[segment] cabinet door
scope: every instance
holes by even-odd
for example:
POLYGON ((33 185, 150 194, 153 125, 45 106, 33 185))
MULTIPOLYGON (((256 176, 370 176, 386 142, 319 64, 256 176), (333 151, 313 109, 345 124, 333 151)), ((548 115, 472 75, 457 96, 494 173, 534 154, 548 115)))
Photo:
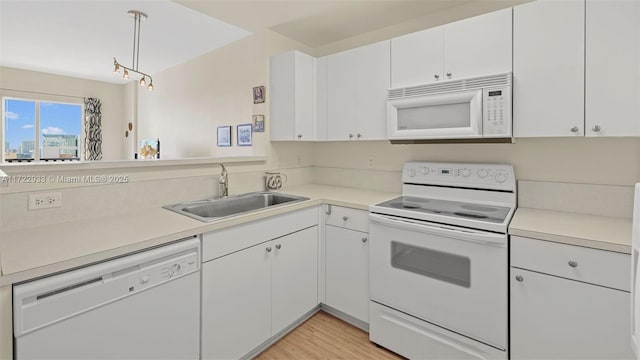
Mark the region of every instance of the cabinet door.
POLYGON ((272 319, 271 334, 275 335, 312 309, 318 304, 317 289, 318 227, 314 226, 271 241, 273 245, 272 278, 272 319))
POLYGON ((357 89, 355 95, 357 110, 355 121, 356 140, 383 140, 387 138, 387 94, 390 84, 390 41, 384 41, 367 46, 358 49, 357 56, 357 89))
POLYGON ((514 82, 513 91, 513 124, 515 137, 537 137, 580 136, 584 134, 584 1, 548 1, 541 0, 514 7, 513 64, 514 82))
POLYGON ((261 244, 208 262, 203 264, 202 271, 202 359, 235 359, 240 358, 268 339, 271 335, 271 277, 270 266, 272 253, 266 251, 267 244, 261 244))
POLYGON ((294 106, 294 120, 295 138, 298 140, 314 140, 314 111, 315 94, 314 90, 315 66, 315 59, 308 55, 295 51, 295 77, 294 81, 295 85, 294 106))
POLYGON ((295 114, 294 100, 296 95, 295 82, 295 74, 293 70, 295 66, 295 52, 292 51, 282 54, 271 56, 269 60, 269 66, 270 88, 268 88, 270 101, 270 116, 269 120, 270 134, 271 141, 289 141, 294 140, 295 126, 294 118, 295 114))
POLYGON ((586 131, 586 136, 640 136, 640 55, 640 1, 618 0, 601 1, 589 0, 586 3, 586 131))
POLYGON ((444 71, 445 79, 457 79, 481 75, 512 72, 512 8, 502 10, 497 11, 452 23, 444 26, 444 71))
POLYGON ((514 268, 511 268, 510 324, 511 358, 517 359, 633 359, 630 343, 630 294, 626 292, 514 268))
POLYGON ((368 262, 368 233, 349 230, 331 226, 326 226, 326 276, 325 280, 326 292, 326 304, 334 308, 365 322, 368 322, 369 309, 368 262))
POLYGON ((327 140, 348 140, 355 139, 355 117, 357 116, 356 93, 358 88, 357 81, 357 49, 354 49, 334 54, 328 56, 328 76, 327 85, 328 89, 327 102, 328 106, 327 113, 327 140))
POLYGON ((444 37, 444 31, 442 26, 417 32, 398 37, 391 40, 391 88, 399 88, 425 84, 437 81, 443 79, 444 37))
POLYGON ((315 140, 327 140, 327 109, 328 83, 327 85, 328 77, 328 58, 326 57, 316 58, 315 83, 315 140))

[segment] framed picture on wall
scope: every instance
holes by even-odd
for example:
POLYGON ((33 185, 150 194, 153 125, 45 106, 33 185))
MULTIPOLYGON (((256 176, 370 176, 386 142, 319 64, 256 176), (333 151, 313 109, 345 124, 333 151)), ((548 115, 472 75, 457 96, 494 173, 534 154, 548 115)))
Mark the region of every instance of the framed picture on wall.
POLYGON ((253 132, 264 132, 264 115, 254 115, 252 116, 253 128, 253 132))
POLYGON ((231 146, 231 126, 221 126, 217 128, 217 146, 222 147, 227 147, 231 146))
POLYGON ((237 145, 240 146, 251 146, 252 144, 252 124, 240 124, 242 125, 237 125, 237 145))
POLYGON ((253 88, 253 100, 254 104, 264 103, 265 101, 265 86, 259 86, 253 88))

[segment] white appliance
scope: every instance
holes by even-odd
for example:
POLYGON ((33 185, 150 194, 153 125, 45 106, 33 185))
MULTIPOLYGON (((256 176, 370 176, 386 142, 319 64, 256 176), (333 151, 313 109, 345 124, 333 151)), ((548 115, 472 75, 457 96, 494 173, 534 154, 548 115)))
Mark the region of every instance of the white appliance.
POLYGON ((640 287, 639 265, 640 259, 640 183, 635 185, 634 208, 633 212, 632 239, 631 290, 631 341, 632 349, 637 359, 640 359, 640 341, 638 338, 638 331, 640 328, 640 297, 637 295, 640 287))
POLYGON ((402 196, 370 207, 370 340, 409 358, 438 358, 507 359, 508 267, 508 241, 507 228, 516 207, 516 185, 513 167, 508 165, 432 163, 409 162, 404 165, 402 196))
POLYGON ((200 241, 196 238, 187 240, 109 261, 14 286, 13 290, 15 359, 199 359, 200 321, 200 241))
POLYGON ((450 80, 424 85, 389 90, 387 107, 388 139, 392 142, 400 142, 418 140, 466 139, 486 140, 510 142, 512 135, 512 103, 511 98, 512 73, 502 74, 457 80, 450 80))

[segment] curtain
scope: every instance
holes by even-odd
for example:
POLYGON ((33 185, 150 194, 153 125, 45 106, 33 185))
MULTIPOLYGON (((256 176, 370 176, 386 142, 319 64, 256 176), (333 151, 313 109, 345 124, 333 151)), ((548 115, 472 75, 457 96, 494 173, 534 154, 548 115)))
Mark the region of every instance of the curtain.
POLYGON ((102 142, 101 119, 101 101, 96 98, 85 98, 85 142, 84 151, 85 153, 84 160, 102 160, 102 142))

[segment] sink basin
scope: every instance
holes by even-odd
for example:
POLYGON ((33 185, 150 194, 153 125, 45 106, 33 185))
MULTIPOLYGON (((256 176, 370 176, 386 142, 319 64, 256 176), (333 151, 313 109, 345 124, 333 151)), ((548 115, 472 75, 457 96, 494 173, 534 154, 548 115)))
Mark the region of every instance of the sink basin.
POLYGON ((307 200, 309 198, 280 193, 262 192, 249 193, 221 198, 208 199, 165 206, 165 208, 176 212, 199 220, 205 222, 209 222, 235 215, 242 214, 267 208, 272 208, 280 205, 307 200))

